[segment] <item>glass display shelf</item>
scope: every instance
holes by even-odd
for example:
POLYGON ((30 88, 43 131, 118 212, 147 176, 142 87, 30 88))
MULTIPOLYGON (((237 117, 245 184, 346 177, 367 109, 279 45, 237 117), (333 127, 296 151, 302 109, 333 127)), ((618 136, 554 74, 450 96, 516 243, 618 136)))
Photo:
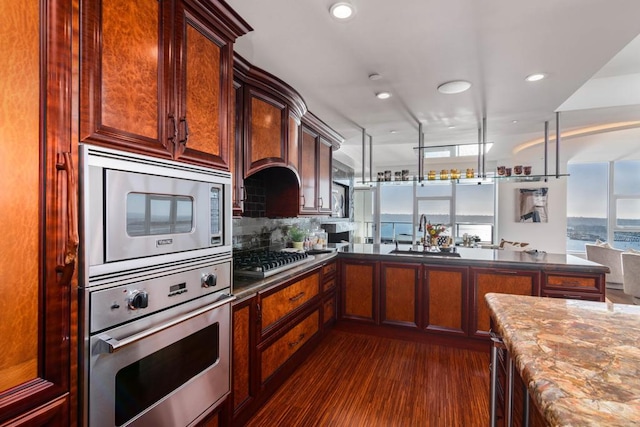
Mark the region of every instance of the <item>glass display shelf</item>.
POLYGON ((566 174, 529 175, 513 175, 509 176, 503 175, 492 175, 484 177, 465 178, 467 177, 441 179, 437 176, 436 179, 429 179, 425 178, 420 181, 417 176, 404 180, 389 180, 357 181, 358 184, 369 185, 381 184, 382 185, 396 185, 411 184, 415 182, 421 184, 442 184, 454 182, 460 184, 476 184, 489 183, 494 181, 517 182, 533 182, 546 181, 552 178, 561 178, 570 176, 566 174))

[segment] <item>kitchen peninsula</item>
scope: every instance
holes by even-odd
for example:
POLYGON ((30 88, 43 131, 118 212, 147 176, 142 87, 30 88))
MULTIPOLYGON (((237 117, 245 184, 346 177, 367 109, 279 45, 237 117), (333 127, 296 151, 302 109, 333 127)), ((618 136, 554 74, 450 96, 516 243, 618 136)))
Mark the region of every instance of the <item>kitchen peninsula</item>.
POLYGON ((418 338, 441 339, 482 349, 486 347, 490 326, 490 317, 483 295, 492 292, 509 294, 604 301, 605 296, 604 277, 609 268, 571 255, 536 252, 519 252, 504 250, 456 247, 453 253, 423 253, 422 247, 401 245, 396 249, 395 245, 353 244, 341 248, 338 253, 340 264, 340 320, 357 324, 360 328, 369 326, 392 326, 398 334, 398 325, 418 338))
POLYGON ((522 379, 546 423, 553 426, 577 425, 588 426, 636 425, 640 420, 640 380, 638 374, 640 359, 638 344, 640 340, 640 307, 607 303, 527 297, 496 294, 488 294, 486 298, 497 333, 501 336, 517 372, 522 379))

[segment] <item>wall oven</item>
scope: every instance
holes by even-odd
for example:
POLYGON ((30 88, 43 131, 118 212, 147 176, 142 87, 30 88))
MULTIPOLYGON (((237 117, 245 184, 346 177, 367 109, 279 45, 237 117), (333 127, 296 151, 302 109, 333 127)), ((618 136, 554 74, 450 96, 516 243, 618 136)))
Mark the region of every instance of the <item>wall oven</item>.
POLYGON ((232 270, 229 174, 158 159, 83 145, 81 151, 83 165, 80 174, 81 207, 81 256, 79 265, 81 360, 81 424, 91 426, 188 426, 196 423, 223 401, 230 392, 231 376, 231 290, 232 270))

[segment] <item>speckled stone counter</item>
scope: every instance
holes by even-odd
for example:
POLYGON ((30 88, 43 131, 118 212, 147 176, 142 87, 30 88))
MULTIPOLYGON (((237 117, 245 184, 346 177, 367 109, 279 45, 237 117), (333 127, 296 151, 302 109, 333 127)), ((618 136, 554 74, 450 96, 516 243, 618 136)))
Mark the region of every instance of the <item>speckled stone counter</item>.
POLYGON ((490 293, 485 296, 498 333, 502 336, 507 349, 539 410, 548 423, 553 426, 623 426, 640 425, 640 306, 616 305, 609 303, 530 297, 490 293))

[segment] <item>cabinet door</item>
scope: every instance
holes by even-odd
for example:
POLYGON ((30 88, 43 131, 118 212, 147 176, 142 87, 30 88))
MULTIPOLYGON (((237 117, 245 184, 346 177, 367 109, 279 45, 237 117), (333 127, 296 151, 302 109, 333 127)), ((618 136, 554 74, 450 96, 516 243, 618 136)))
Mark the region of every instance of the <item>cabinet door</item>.
POLYGON ((424 298, 425 304, 423 309, 425 327, 427 331, 457 335, 466 335, 468 328, 468 268, 431 266, 427 265, 424 270, 424 298))
POLYGON ((233 353, 232 368, 233 392, 231 398, 232 413, 236 414, 251 402, 255 397, 255 383, 253 380, 252 374, 254 367, 256 339, 254 314, 255 310, 255 297, 234 304, 232 308, 233 318, 232 355, 233 353))
POLYGON ((156 0, 81 0, 82 25, 80 97, 80 141, 111 146, 166 157, 172 157, 174 139, 173 127, 177 126, 176 117, 169 117, 165 87, 169 82, 171 71, 167 65, 172 60, 169 55, 170 2, 160 2, 156 0), (167 136, 165 125, 170 129, 167 136))
POLYGON ((420 284, 420 274, 421 266, 418 264, 409 264, 381 263, 381 278, 380 282, 381 296, 381 323, 388 324, 407 326, 416 328, 418 325, 418 299, 420 284))
POLYGON ((301 198, 300 213, 318 213, 317 182, 317 143, 319 135, 304 125, 302 127, 302 133, 300 153, 300 169, 299 169, 301 184, 301 198))
POLYGON ((257 171, 267 166, 274 165, 286 166, 285 124, 288 119, 286 105, 271 95, 250 86, 245 86, 245 113, 244 170, 245 178, 257 171))
POLYGON ((367 261, 357 261, 345 259, 341 261, 341 286, 342 290, 341 297, 342 301, 341 312, 341 317, 344 318, 360 320, 370 323, 378 323, 379 268, 378 263, 367 261))
POLYGON ((472 269, 473 295, 470 332, 475 336, 482 337, 487 337, 490 329, 490 312, 484 297, 488 293, 502 293, 518 295, 531 295, 538 296, 540 293, 540 273, 537 271, 524 271, 500 269, 479 269, 472 269))
POLYGON ((229 145, 232 138, 232 114, 234 102, 232 91, 232 44, 214 30, 215 26, 192 8, 188 0, 177 3, 175 40, 177 99, 176 114, 178 134, 175 157, 229 171, 229 145))
POLYGON ((331 214, 332 210, 332 146, 330 142, 321 136, 318 143, 318 153, 317 157, 318 161, 318 209, 319 213, 327 214, 331 214))
POLYGON ((288 163, 294 170, 298 171, 299 167, 300 152, 299 151, 300 143, 299 139, 300 121, 294 114, 290 112, 289 114, 288 133, 288 163))
POLYGON ((0 68, 0 112, 2 116, 0 154, 0 222, 3 228, 3 237, 0 243, 0 290, 3 296, 0 317, 0 425, 69 425, 77 410, 70 402, 77 364, 73 356, 78 344, 70 326, 77 322, 77 311, 70 309, 77 301, 71 288, 78 288, 73 278, 77 243, 77 229, 72 220, 77 204, 75 178, 77 151, 71 136, 72 86, 71 32, 73 12, 71 2, 49 1, 2 1, 2 25, 0 29, 0 50, 6 62, 0 68))

